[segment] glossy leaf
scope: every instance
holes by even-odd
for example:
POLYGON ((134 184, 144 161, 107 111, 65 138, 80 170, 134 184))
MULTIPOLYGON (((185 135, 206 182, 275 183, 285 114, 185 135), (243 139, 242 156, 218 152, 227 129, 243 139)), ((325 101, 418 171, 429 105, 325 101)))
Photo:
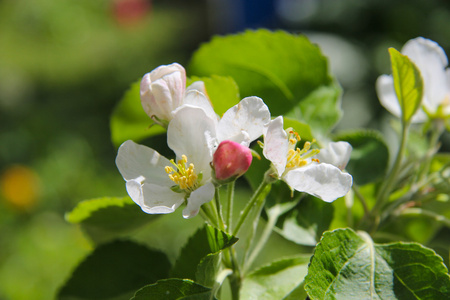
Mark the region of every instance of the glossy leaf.
POLYGON ((341 100, 342 89, 336 83, 325 86, 321 86, 315 90, 305 98, 295 107, 291 111, 286 114, 286 116, 297 119, 309 125, 313 134, 316 139, 320 140, 322 136, 326 136, 342 117, 341 100))
POLYGON ((279 115, 288 112, 299 102, 319 87, 330 85, 332 81, 328 73, 327 59, 323 56, 319 48, 302 35, 293 35, 283 31, 271 32, 267 30, 258 30, 256 31, 247 31, 240 34, 214 37, 211 41, 202 45, 194 54, 189 66, 190 73, 199 76, 207 76, 214 75, 231 76, 237 83, 240 89, 241 97, 252 96, 261 97, 270 108, 272 115, 279 115))
POLYGON ((129 300, 146 300, 150 299, 155 300, 206 300, 217 299, 213 297, 211 289, 205 287, 194 282, 190 280, 184 279, 167 279, 165 280, 161 280, 154 284, 148 285, 144 287, 137 291, 134 297, 129 300))
POLYGON ((302 283, 307 272, 307 266, 310 259, 310 255, 302 255, 296 257, 281 259, 254 271, 244 278, 240 295, 242 299, 251 300, 263 300, 282 299, 291 293, 296 287, 302 283))
POLYGON ((145 112, 141 104, 140 95, 140 81, 139 81, 132 84, 129 89, 114 109, 111 118, 110 123, 111 137, 113 144, 117 147, 125 141, 130 140, 137 142, 149 137, 166 132, 164 128, 155 124, 145 112))
POLYGON ((346 169, 353 177, 354 182, 359 185, 363 185, 377 180, 385 175, 388 166, 389 158, 389 150, 381 134, 375 131, 365 130, 356 130, 358 131, 353 131, 341 133, 335 136, 335 140, 350 142, 353 148, 350 160, 346 168, 346 169))
POLYGON ((86 258, 79 265, 75 270, 71 277, 59 292, 58 299, 64 300, 83 299, 113 299, 117 300, 122 299, 128 299, 133 295, 136 290, 144 285, 156 282, 158 280, 169 277, 170 263, 166 255, 158 251, 148 249, 148 248, 130 241, 116 241, 111 243, 103 245, 97 248, 86 258))
POLYGON ((150 215, 143 212, 129 197, 119 198, 113 198, 105 197, 96 199, 88 200, 79 203, 71 212, 66 214, 66 220, 72 223, 80 225, 84 232, 86 232, 93 241, 97 243, 104 242, 112 239, 123 234, 128 233, 158 218, 160 215, 150 215))
POLYGON ((401 107, 402 115, 402 121, 405 123, 409 122, 420 106, 421 104, 423 93, 423 83, 420 72, 407 56, 402 54, 393 48, 389 48, 392 68, 392 73, 396 95, 401 107))
POLYGON ((450 295, 450 278, 441 258, 434 251, 419 244, 411 243, 374 244, 368 234, 364 232, 355 233, 352 229, 340 229, 325 233, 316 248, 308 270, 308 274, 305 279, 305 289, 311 299, 448 299, 450 295))

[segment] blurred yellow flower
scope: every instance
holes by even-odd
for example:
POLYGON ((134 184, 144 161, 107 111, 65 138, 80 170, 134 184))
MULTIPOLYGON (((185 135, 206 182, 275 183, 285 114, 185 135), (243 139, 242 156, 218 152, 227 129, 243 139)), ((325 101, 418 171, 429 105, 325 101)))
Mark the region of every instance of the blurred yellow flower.
POLYGON ((0 190, 2 198, 9 204, 10 204, 17 209, 26 211, 33 207, 37 201, 39 193, 39 179, 37 174, 29 167, 21 165, 11 165, 0 175, 0 190))

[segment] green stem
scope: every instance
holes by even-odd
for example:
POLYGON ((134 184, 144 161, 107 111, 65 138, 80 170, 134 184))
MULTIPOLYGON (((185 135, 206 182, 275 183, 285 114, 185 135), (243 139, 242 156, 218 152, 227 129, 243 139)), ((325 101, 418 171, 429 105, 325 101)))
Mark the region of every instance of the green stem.
POLYGON ((226 232, 226 227, 223 218, 221 209, 220 198, 220 194, 219 187, 217 187, 215 188, 215 192, 214 201, 215 199, 214 205, 216 209, 216 213, 218 222, 220 227, 219 227, 222 231, 226 232))
POLYGON ((229 280, 231 291, 232 300, 239 300, 240 296, 239 294, 241 287, 241 278, 236 276, 236 274, 232 273, 234 274, 229 277, 229 280))
POLYGON ((254 206, 260 195, 264 190, 265 188, 269 183, 266 179, 266 175, 260 185, 254 193, 250 200, 245 207, 243 211, 242 211, 237 224, 233 231, 232 236, 236 236, 244 222, 249 213, 254 206))
POLYGON ((227 224, 227 231, 230 232, 232 231, 232 217, 233 207, 234 197, 235 181, 233 181, 227 185, 227 193, 228 199, 227 197, 228 203, 228 207, 226 220, 227 224))
POLYGON ((423 167, 418 176, 416 182, 421 181, 425 178, 428 173, 430 169, 432 159, 435 153, 437 153, 439 148, 439 141, 440 137, 446 128, 441 124, 440 123, 436 123, 436 125, 432 131, 430 139, 430 147, 431 149, 426 153, 425 157, 425 161, 423 165, 423 167))
POLYGON ((281 213, 281 212, 276 205, 268 214, 269 215, 268 220, 264 229, 258 241, 245 264, 244 269, 244 275, 250 268, 254 261, 266 244, 271 235, 274 228, 281 213))
POLYGON ((424 194, 418 194, 417 189, 413 189, 411 192, 400 198, 388 206, 386 208, 381 215, 380 220, 380 225, 384 223, 388 220, 391 215, 395 215, 395 213, 396 209, 400 207, 402 205, 408 202, 413 201, 416 203, 421 203, 436 199, 436 198, 440 193, 436 191, 437 192, 433 192, 424 194))
POLYGON ((218 227, 218 224, 214 221, 216 220, 214 216, 212 214, 210 210, 210 207, 206 205, 202 205, 201 207, 200 214, 203 218, 204 220, 208 222, 213 226, 218 227))
POLYGON ((354 184, 353 183, 352 190, 353 190, 356 197, 360 202, 363 208, 364 212, 364 216, 368 215, 370 212, 369 207, 368 209, 367 201, 366 201, 364 196, 361 193, 358 187, 354 184))
POLYGON ((406 147, 409 125, 408 123, 402 125, 401 143, 393 166, 389 175, 387 179, 383 183, 379 191, 377 199, 375 204, 371 212, 371 216, 375 219, 375 223, 372 230, 375 230, 378 225, 379 220, 378 215, 380 210, 387 201, 392 190, 397 180, 397 176, 402 162, 404 152, 406 147))
POLYGON ((415 215, 420 216, 420 215, 428 217, 438 222, 439 222, 448 227, 450 227, 450 220, 443 216, 431 211, 420 209, 422 208, 409 208, 404 210, 399 214, 404 215, 415 215))

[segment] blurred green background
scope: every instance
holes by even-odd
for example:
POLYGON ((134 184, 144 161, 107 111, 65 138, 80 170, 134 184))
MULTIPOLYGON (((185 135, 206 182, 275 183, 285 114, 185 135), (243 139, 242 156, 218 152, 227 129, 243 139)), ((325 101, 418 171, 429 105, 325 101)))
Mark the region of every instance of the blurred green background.
MULTIPOLYGON (((76 226, 67 223, 63 216, 80 201, 103 196, 126 196, 124 183, 114 164, 116 151, 110 140, 109 117, 114 107, 130 84, 159 65, 178 62, 186 66, 193 51, 213 35, 237 32, 250 28, 284 29, 293 32, 307 34, 313 42, 318 43, 330 60, 330 67, 344 88, 343 107, 345 115, 338 128, 371 127, 385 130, 381 122, 389 116, 379 105, 373 84, 380 74, 389 73, 388 47, 400 48, 409 39, 422 36, 436 41, 450 54, 450 5, 449 1, 325 0, 198 1, 192 0, 153 1, 147 0, 0 0, 0 299, 52 299, 78 262, 90 251, 91 246, 76 226)), ((448 150, 450 142, 447 134, 443 139, 443 148, 448 150)))

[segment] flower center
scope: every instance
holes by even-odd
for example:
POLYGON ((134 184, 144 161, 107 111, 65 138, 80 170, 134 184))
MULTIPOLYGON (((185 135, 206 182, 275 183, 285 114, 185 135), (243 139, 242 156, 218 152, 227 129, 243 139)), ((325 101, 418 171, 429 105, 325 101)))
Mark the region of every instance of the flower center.
POLYGON ((311 142, 305 142, 303 148, 296 147, 296 145, 301 139, 297 132, 288 129, 289 149, 287 155, 287 159, 286 168, 289 169, 300 167, 307 165, 310 161, 319 162, 319 160, 314 158, 307 160, 320 152, 320 149, 311 149, 311 145, 316 141, 314 140, 311 142))
POLYGON ((199 176, 195 173, 195 169, 192 163, 187 168, 187 157, 184 155, 182 155, 182 159, 176 164, 174 160, 169 160, 173 166, 165 166, 165 170, 171 180, 178 185, 182 189, 191 192, 195 190, 198 186, 199 176))

